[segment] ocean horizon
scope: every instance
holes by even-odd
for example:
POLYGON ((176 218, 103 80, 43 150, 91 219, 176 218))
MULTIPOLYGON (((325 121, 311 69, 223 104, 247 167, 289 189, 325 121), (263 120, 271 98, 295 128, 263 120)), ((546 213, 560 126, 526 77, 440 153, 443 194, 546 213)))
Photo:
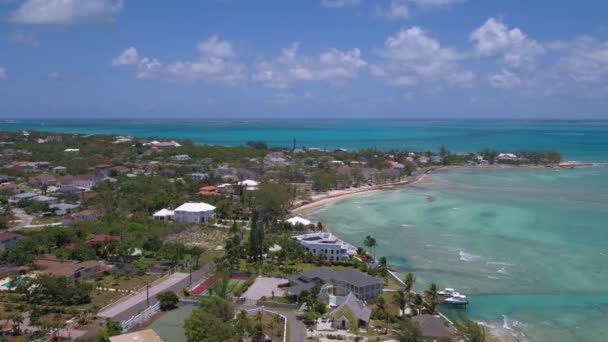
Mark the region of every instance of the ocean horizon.
POLYGON ((485 148, 494 148, 502 151, 531 150, 555 150, 562 153, 564 158, 585 161, 608 162, 608 120, 504 119, 280 119, 87 119, 80 119, 32 119, 4 120, 0 122, 0 130, 31 130, 66 133, 129 135, 142 138, 181 139, 200 144, 230 146, 241 146, 250 141, 263 141, 272 147, 293 147, 295 139, 295 147, 312 147, 332 149, 343 148, 354 150, 365 148, 375 148, 381 150, 402 149, 415 150, 438 150, 440 146, 446 146, 452 153, 467 152, 477 152, 485 148))

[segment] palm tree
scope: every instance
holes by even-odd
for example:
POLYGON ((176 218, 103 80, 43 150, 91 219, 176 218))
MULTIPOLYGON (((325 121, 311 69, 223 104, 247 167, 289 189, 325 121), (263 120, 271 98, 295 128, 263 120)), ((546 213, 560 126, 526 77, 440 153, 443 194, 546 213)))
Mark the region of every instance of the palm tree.
POLYGON ((411 291, 416 280, 416 277, 411 273, 407 273, 404 279, 405 287, 405 291, 409 293, 411 291))
POLYGON ((373 255, 375 261, 375 251, 377 244, 377 243, 376 239, 369 235, 365 237, 364 244, 364 245, 369 248, 372 248, 373 250, 373 255))
POLYGON ((432 283, 429 287, 425 292, 425 306, 430 314, 432 314, 435 312, 435 308, 437 301, 438 297, 437 292, 438 292, 436 283, 432 283))

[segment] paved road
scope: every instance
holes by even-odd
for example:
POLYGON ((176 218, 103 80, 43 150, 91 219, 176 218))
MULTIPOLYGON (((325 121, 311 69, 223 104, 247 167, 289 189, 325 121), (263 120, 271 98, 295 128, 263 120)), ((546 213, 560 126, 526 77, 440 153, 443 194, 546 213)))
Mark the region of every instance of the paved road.
POLYGON ((8 230, 10 230, 10 231, 22 229, 31 224, 33 218, 32 216, 27 214, 20 208, 13 208, 15 207, 11 208, 11 209, 13 213, 20 221, 20 223, 16 226, 8 230))
MULTIPOLYGON (((147 307, 146 296, 146 289, 130 296, 126 299, 104 309, 97 314, 100 317, 110 318, 115 321, 123 321, 137 314, 147 307)), ((149 299, 150 305, 154 305, 158 301, 155 297, 158 293, 169 290, 177 292, 184 288, 188 287, 190 283, 188 273, 175 273, 162 281, 154 285, 149 288, 149 299)), ((193 284, 201 280, 207 272, 200 270, 192 273, 192 282, 193 284)))

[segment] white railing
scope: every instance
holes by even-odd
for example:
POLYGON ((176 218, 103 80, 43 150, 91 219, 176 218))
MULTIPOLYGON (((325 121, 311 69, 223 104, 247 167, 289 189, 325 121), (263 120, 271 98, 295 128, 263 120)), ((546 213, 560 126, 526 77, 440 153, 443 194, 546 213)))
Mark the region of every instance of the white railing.
POLYGON ((140 313, 126 320, 121 322, 121 327, 122 325, 123 332, 127 332, 132 328, 137 325, 147 321, 153 316, 160 310, 160 303, 157 303, 145 309, 145 310, 140 313))

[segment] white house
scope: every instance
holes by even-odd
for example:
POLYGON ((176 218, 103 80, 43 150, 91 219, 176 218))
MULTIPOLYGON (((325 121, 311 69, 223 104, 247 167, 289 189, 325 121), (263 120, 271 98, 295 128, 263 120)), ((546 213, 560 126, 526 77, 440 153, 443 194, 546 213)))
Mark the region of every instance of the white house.
POLYGON ((209 204, 203 202, 197 203, 190 202, 183 204, 174 210, 174 220, 178 222, 191 223, 201 223, 206 222, 214 218, 215 212, 216 207, 209 204))
POLYGON ((260 183, 256 181, 252 180, 246 180, 238 182, 238 185, 246 187, 245 188, 245 190, 252 191, 257 190, 260 183))
POLYGON ((348 260, 349 255, 353 255, 357 252, 355 247, 339 239, 331 233, 311 233, 309 234, 305 234, 292 237, 292 239, 306 249, 306 251, 314 255, 317 255, 323 253, 329 261, 344 261, 348 260))
POLYGON ((285 221, 291 224, 293 226, 297 226, 295 225, 302 224, 303 226, 307 226, 312 224, 312 222, 308 220, 298 216, 295 216, 285 221))
POLYGON ((497 160, 502 161, 513 161, 517 160, 517 156, 515 154, 509 153, 501 153, 497 156, 497 160))
POLYGON ((81 150, 74 148, 67 148, 69 149, 65 149, 64 152, 67 153, 79 152, 81 150))
POLYGON ((164 220, 166 221, 175 219, 174 218, 175 214, 173 210, 163 209, 153 214, 153 218, 157 220, 164 220))

